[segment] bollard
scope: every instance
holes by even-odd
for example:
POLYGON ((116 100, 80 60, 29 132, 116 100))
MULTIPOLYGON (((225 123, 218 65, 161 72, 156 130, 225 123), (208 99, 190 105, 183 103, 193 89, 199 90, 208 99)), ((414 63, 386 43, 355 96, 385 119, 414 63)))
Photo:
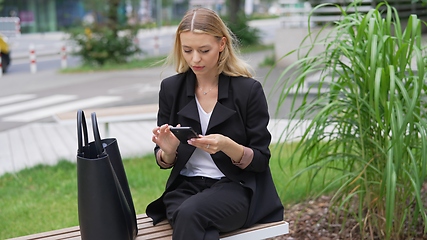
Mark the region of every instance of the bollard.
POLYGON ((35 48, 33 44, 30 44, 29 48, 30 50, 30 69, 31 73, 36 73, 37 71, 36 61, 35 48))
POLYGON ((62 69, 68 68, 67 67, 67 59, 66 46, 64 46, 66 45, 62 46, 61 51, 61 65, 62 69))
POLYGON ((159 39, 157 35, 155 36, 154 37, 154 53, 155 55, 159 55, 159 39))
POLYGON ((16 18, 15 26, 16 36, 21 36, 21 27, 20 18, 16 18))

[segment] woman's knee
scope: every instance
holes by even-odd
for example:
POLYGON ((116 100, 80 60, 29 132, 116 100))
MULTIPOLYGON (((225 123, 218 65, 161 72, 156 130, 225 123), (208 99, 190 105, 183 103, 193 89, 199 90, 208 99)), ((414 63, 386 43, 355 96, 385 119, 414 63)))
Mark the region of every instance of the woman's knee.
POLYGON ((204 215, 205 217, 204 210, 205 210, 203 207, 196 203, 191 203, 191 201, 185 201, 178 207, 175 213, 175 220, 183 221, 187 222, 194 221, 199 221, 201 220, 197 218, 203 218, 204 215))

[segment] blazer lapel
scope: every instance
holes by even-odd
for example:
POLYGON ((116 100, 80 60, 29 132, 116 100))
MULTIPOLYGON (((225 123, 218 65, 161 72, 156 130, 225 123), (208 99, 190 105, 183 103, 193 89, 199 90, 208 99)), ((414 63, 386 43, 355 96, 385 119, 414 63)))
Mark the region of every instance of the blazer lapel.
POLYGON ((177 114, 190 119, 200 122, 197 105, 195 98, 194 98, 190 100, 177 114))
POLYGON ((211 117, 209 123, 208 127, 207 132, 212 128, 218 125, 219 125, 225 121, 237 112, 225 106, 218 102, 217 103, 214 109, 211 117))
POLYGON ((219 78, 218 89, 218 100, 213 111, 209 124, 207 131, 207 132, 212 128, 222 123, 236 113, 236 111, 222 104, 221 105, 222 100, 230 98, 228 97, 230 82, 230 77, 223 74, 220 74, 219 78))
POLYGON ((193 73, 191 69, 189 69, 188 73, 187 71, 185 82, 186 80, 186 94, 189 99, 190 99, 188 103, 183 107, 179 110, 177 114, 184 117, 195 121, 199 123, 197 127, 196 126, 194 130, 199 133, 201 132, 200 121, 197 105, 195 98, 195 94, 194 91, 196 83, 196 77, 194 73, 193 73))
MULTIPOLYGON (((230 77, 222 74, 221 73, 219 77, 218 88, 218 100, 212 113, 207 130, 207 132, 212 128, 222 123, 236 113, 236 111, 222 104, 221 105, 221 100, 225 100, 229 98, 228 94, 229 92, 230 81, 230 77)), ((194 92, 196 81, 196 77, 194 73, 190 69, 187 74, 186 78, 187 84, 186 95, 192 99, 176 114, 195 121, 200 123, 199 114, 194 92)), ((194 129, 199 133, 202 129, 194 129)))

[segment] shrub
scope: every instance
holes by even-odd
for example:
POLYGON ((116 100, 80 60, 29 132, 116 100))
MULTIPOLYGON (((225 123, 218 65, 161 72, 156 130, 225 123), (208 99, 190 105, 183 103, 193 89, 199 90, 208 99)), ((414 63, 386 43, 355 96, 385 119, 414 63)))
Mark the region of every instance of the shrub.
POLYGON ((141 52, 140 48, 134 41, 136 35, 136 31, 131 29, 116 31, 104 26, 99 26, 97 27, 85 28, 84 30, 80 29, 70 31, 70 38, 77 46, 77 50, 74 54, 81 57, 85 64, 94 65, 103 65, 107 63, 123 63, 128 61, 133 56, 141 52))
POLYGON ((292 103, 291 119, 299 123, 295 126, 289 126, 287 130, 296 132, 299 126, 307 127, 297 144, 298 151, 305 154, 301 157, 295 155, 290 159, 298 164, 305 163, 306 167, 301 173, 309 173, 322 179, 325 192, 331 186, 340 186, 333 198, 333 208, 339 212, 338 217, 353 217, 359 222, 355 229, 359 229, 364 238, 377 239, 411 239, 427 234, 427 217, 421 190, 426 179, 427 161, 426 74, 424 48, 421 44, 421 25, 425 23, 412 14, 403 30, 397 10, 386 3, 381 3, 365 14, 359 13, 347 14, 343 9, 343 19, 335 23, 332 28, 324 28, 317 35, 310 29, 307 37, 296 52, 305 52, 296 63, 286 68, 282 74, 286 78, 278 79, 276 83, 282 93, 279 103, 279 108, 283 106, 284 101, 289 97, 292 103), (317 93, 314 100, 308 100, 307 83, 308 76, 319 73, 318 83, 310 90, 317 93), (341 172, 340 176, 333 179, 327 178, 328 169, 341 172), (325 50, 317 54, 311 51, 318 44, 323 45, 325 50), (296 105, 297 98, 303 96, 302 104, 296 105))

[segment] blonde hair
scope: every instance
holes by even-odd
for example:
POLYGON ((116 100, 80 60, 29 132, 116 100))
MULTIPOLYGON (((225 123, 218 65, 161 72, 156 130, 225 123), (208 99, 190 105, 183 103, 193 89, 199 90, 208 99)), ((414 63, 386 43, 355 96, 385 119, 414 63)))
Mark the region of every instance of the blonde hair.
POLYGON ((226 41, 224 50, 220 54, 218 62, 218 74, 223 73, 230 76, 237 76, 252 77, 251 68, 247 63, 238 57, 237 41, 233 33, 229 29, 218 15, 212 10, 204 8, 195 8, 197 9, 190 10, 185 14, 178 27, 176 33, 174 46, 172 51, 167 60, 167 63, 174 63, 177 73, 182 73, 188 71, 189 67, 183 56, 180 35, 181 33, 191 31, 195 33, 204 33, 216 37, 219 41, 225 36, 226 41))

